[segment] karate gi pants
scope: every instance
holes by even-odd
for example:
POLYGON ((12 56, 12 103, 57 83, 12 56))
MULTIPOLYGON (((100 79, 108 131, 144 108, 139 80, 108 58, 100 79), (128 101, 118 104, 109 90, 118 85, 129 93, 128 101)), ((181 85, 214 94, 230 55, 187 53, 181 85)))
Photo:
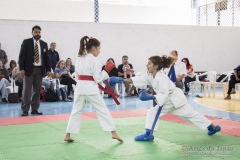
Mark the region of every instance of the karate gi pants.
MULTIPOLYGON (((164 105, 160 114, 160 117, 167 113, 170 113, 181 117, 186 120, 187 120, 192 123, 198 127, 203 130, 207 129, 207 128, 212 122, 205 117, 201 114, 193 109, 191 105, 187 103, 184 105, 177 108, 175 108, 173 104, 169 99, 164 105)), ((151 129, 159 107, 157 104, 157 106, 149 108, 147 113, 145 129, 151 129)), ((157 131, 158 129, 158 124, 157 122, 154 131, 157 131)))
POLYGON ((101 95, 100 94, 94 95, 81 95, 75 94, 74 97, 74 102, 73 107, 69 120, 66 131, 66 133, 72 133, 76 134, 79 133, 80 129, 80 123, 81 119, 80 118, 80 113, 83 108, 87 102, 88 103, 91 104, 93 108, 95 108, 99 122, 104 131, 114 131, 116 130, 115 125, 111 116, 110 112, 105 103, 101 95))

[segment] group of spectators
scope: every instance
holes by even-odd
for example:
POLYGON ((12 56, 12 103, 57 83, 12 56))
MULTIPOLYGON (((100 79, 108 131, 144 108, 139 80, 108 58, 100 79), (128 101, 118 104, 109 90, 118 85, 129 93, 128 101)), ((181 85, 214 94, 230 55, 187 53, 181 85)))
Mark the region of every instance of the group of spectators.
MULTIPOLYGON (((128 61, 128 57, 129 56, 125 55, 123 56, 122 57, 122 64, 118 65, 118 67, 114 67, 109 74, 109 77, 113 77, 113 76, 115 77, 130 78, 133 76, 134 76, 134 70, 133 65, 128 61)), ((132 86, 128 85, 130 84, 125 84, 125 91, 122 92, 126 92, 127 96, 132 96, 136 94, 134 92, 135 88, 136 87, 132 86)), ((108 62, 110 61, 115 64, 115 62, 113 58, 110 58, 106 61, 108 62)), ((113 92, 115 89, 113 86, 112 88, 113 92)), ((105 65, 101 68, 103 69, 105 66, 105 65)), ((111 97, 111 95, 108 96, 111 97)))
MULTIPOLYGON (((8 102, 8 96, 9 90, 7 89, 11 84, 11 80, 15 81, 16 86, 18 86, 18 95, 20 103, 22 99, 23 85, 23 78, 21 75, 19 65, 15 60, 11 60, 9 64, 9 68, 8 68, 4 65, 8 62, 8 58, 7 55, 5 51, 1 49, 1 42, 0 45, 0 94, 2 98, 2 102, 8 102)), ((76 81, 72 78, 72 73, 76 72, 75 71, 75 68, 72 62, 71 58, 67 58, 66 61, 60 59, 59 53, 56 50, 56 43, 52 42, 49 49, 47 53, 49 55, 51 62, 51 70, 55 76, 53 76, 58 78, 60 82, 60 84, 67 85, 67 101, 71 100, 72 98, 70 95, 73 91, 72 83, 76 85, 76 81)), ((48 76, 45 76, 42 81, 42 86, 46 87, 45 88, 45 89, 49 88, 54 89, 57 82, 53 81, 52 82, 52 77, 48 76)))

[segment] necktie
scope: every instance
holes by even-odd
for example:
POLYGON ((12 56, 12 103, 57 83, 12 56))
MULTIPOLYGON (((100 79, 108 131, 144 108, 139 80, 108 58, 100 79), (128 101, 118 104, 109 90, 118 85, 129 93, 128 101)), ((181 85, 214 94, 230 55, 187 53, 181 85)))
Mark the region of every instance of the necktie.
POLYGON ((35 63, 39 63, 39 53, 38 46, 38 42, 36 41, 34 49, 35 54, 34 57, 34 61, 35 63))
POLYGON ((169 74, 168 72, 168 77, 169 77, 171 81, 175 83, 176 81, 176 75, 175 71, 174 64, 173 64, 170 69, 169 74))

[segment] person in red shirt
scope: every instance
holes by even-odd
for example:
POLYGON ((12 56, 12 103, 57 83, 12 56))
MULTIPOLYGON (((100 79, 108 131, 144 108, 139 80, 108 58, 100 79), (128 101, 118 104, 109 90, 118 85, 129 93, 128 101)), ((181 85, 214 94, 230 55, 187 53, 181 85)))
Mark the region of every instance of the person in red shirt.
POLYGON ((194 72, 193 67, 190 63, 188 58, 183 58, 182 61, 183 62, 186 64, 187 73, 187 77, 186 75, 184 82, 185 87, 185 91, 184 94, 187 95, 188 95, 189 89, 189 83, 196 80, 196 74, 194 72))

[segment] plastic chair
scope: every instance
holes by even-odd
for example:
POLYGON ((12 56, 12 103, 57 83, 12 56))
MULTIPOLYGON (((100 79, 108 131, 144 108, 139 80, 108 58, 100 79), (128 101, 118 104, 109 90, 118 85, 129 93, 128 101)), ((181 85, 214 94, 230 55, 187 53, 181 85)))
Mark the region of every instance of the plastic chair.
POLYGON ((56 83, 54 88, 56 89, 59 88, 63 88, 67 90, 67 85, 60 84, 60 80, 59 79, 55 79, 56 83))
POLYGON ((206 96, 206 89, 208 89, 208 96, 210 97, 212 90, 212 85, 213 87, 213 97, 215 96, 216 80, 217 72, 215 71, 208 71, 204 73, 199 75, 196 75, 196 81, 195 83, 196 93, 198 93, 198 84, 203 85, 204 89, 204 96, 206 96), (204 76, 206 76, 207 74, 207 78, 206 81, 201 81, 200 82, 199 77, 204 76))
POLYGON ((223 78, 220 82, 216 82, 216 84, 221 86, 223 90, 223 95, 225 98, 228 89, 228 85, 230 78, 231 74, 232 76, 233 71, 226 71, 228 72, 224 72, 219 75, 226 75, 225 78, 223 78), (226 81, 225 83, 226 79, 228 79, 227 83, 226 81))
MULTIPOLYGON (((15 82, 15 79, 14 81, 11 77, 10 80, 11 82, 9 83, 11 84, 6 87, 9 92, 10 90, 10 93, 17 93, 18 91, 18 87, 15 82), (14 85, 14 90, 13 88, 14 85)), ((6 78, 7 84, 9 82, 6 78)))

